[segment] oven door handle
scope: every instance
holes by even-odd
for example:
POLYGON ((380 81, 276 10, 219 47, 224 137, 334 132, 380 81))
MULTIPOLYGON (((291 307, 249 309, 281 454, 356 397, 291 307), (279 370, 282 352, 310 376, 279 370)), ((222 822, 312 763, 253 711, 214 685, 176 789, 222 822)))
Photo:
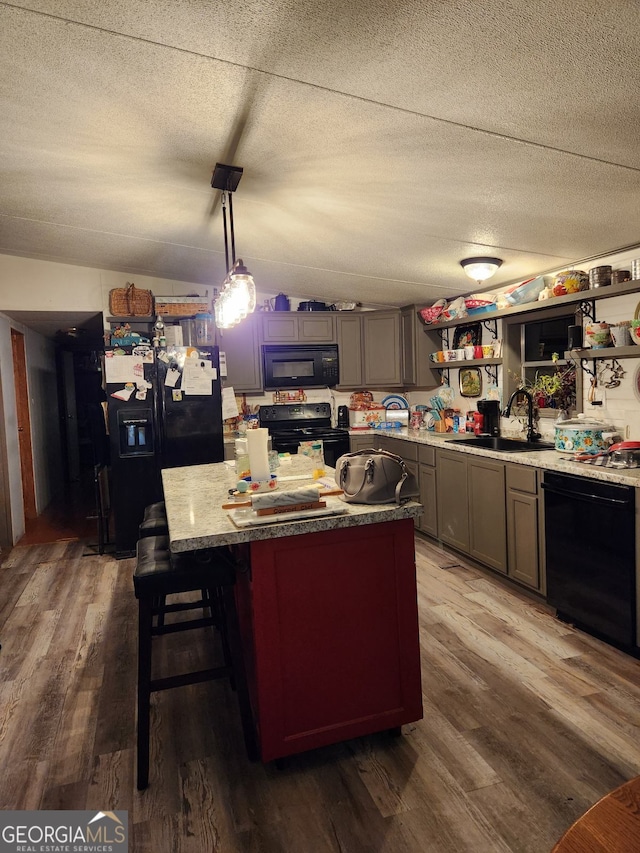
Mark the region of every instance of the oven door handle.
POLYGON ((543 481, 541 485, 543 489, 550 493, 565 497, 575 501, 622 506, 629 506, 632 500, 628 499, 617 499, 591 494, 578 493, 560 488, 546 483, 543 481))

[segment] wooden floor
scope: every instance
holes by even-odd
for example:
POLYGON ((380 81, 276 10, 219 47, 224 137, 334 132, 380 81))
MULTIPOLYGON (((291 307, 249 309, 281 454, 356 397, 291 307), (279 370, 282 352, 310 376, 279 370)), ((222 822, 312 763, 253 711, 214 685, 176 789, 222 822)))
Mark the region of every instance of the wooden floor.
MULTIPOLYGON (((403 728, 403 737, 373 736, 291 758, 283 769, 246 761, 234 695, 224 682, 213 682, 153 695, 151 784, 145 793, 136 792, 134 779, 136 606, 131 581, 133 562, 86 555, 81 541, 15 547, 0 568, 0 809, 127 809, 132 851, 250 853, 461 853, 546 852, 575 819, 610 789, 640 773, 640 664, 631 658, 555 620, 547 609, 419 538, 417 544, 425 717, 422 721, 403 728)), ((162 665, 205 658, 207 647, 184 634, 163 638, 162 665)))
POLYGON ((24 536, 20 539, 19 545, 28 545, 81 540, 90 548, 96 548, 98 539, 96 498, 94 492, 93 473, 91 469, 83 468, 78 480, 64 484, 62 491, 36 519, 26 519, 24 536))

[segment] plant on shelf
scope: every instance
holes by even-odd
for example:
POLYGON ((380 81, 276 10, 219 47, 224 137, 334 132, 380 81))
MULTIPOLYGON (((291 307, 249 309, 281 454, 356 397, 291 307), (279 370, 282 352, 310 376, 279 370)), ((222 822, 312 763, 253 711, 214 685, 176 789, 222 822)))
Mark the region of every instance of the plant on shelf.
POLYGON ((534 402, 539 409, 555 409, 567 413, 576 406, 576 367, 572 364, 559 365, 559 353, 553 353, 552 360, 556 371, 551 374, 540 374, 536 372, 535 379, 530 384, 529 389, 533 396, 534 402))
MULTIPOLYGON (((559 364, 559 353, 553 353, 552 358, 554 369, 552 373, 543 373, 537 370, 533 379, 524 381, 520 377, 516 376, 518 387, 524 388, 531 394, 534 405, 534 416, 537 421, 541 412, 557 414, 559 418, 568 417, 570 412, 576 407, 576 367, 572 364, 559 364)), ((526 407, 521 404, 513 411, 519 416, 524 413, 526 407)))

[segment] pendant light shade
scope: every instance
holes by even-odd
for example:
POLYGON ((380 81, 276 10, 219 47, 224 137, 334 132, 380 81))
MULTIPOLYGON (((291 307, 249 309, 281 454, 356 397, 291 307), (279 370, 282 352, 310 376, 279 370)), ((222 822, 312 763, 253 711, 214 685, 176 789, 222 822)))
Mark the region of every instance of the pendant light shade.
POLYGON ((460 263, 467 275, 476 282, 480 283, 488 279, 495 274, 495 273, 503 263, 501 259, 493 257, 481 256, 464 259, 460 263))
POLYGON ((238 259, 229 277, 236 295, 239 311, 243 312, 243 316, 254 312, 256 305, 256 290, 254 281, 252 276, 243 263, 242 259, 238 259))

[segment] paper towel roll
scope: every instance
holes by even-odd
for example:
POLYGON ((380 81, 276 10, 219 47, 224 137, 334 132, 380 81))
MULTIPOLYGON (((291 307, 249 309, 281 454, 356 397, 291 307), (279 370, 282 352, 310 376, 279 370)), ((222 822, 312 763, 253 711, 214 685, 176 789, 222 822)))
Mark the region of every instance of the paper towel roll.
POLYGON ((251 429, 247 433, 247 441, 249 456, 249 462, 252 480, 258 481, 263 480, 268 480, 270 477, 270 471, 268 457, 268 430, 265 428, 251 429))

